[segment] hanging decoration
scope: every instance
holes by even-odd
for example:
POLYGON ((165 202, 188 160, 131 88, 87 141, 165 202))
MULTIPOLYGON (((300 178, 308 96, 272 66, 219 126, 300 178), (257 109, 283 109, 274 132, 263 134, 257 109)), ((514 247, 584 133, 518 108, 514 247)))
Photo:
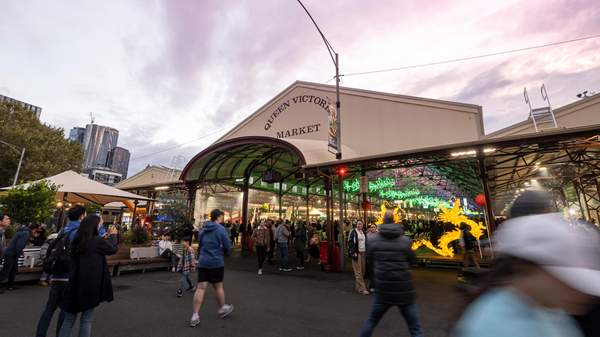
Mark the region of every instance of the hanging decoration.
POLYGON ((478 194, 475 198, 475 203, 480 206, 483 207, 486 205, 486 199, 484 194, 478 194))
POLYGON ((460 199, 456 199, 452 207, 449 208, 441 204, 439 206, 441 212, 438 217, 440 221, 450 223, 454 225, 454 229, 443 234, 438 240, 437 246, 434 246, 429 240, 424 238, 420 239, 415 239, 412 244, 412 249, 415 250, 422 246, 424 246, 442 256, 453 257, 454 255, 454 249, 449 245, 454 241, 460 239, 461 231, 460 227, 462 223, 469 227, 469 231, 475 238, 478 241, 483 234, 486 227, 481 223, 476 222, 468 218, 462 211, 460 199))
MULTIPOLYGON (((394 178, 384 177, 380 177, 373 181, 368 181, 368 186, 369 192, 377 192, 386 189, 394 188, 396 185, 396 181, 394 178)), ((358 193, 360 190, 360 183, 359 179, 348 179, 344 181, 344 190, 349 193, 358 193)))

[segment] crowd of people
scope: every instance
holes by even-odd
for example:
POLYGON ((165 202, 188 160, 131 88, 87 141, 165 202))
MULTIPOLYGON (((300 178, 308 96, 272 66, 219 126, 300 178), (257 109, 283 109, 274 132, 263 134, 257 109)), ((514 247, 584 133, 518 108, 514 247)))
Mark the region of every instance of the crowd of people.
MULTIPOLYGON (((489 270, 470 295, 468 303, 452 334, 459 337, 484 336, 598 336, 598 324, 600 288, 600 233, 597 227, 587 223, 570 221, 561 215, 544 192, 529 191, 523 193, 512 206, 511 217, 500 226, 494 238, 496 255, 489 270)), ((223 223, 224 212, 215 208, 197 235, 198 250, 193 249, 191 236, 182 237, 182 250, 176 252, 169 233, 164 233, 158 247, 161 256, 170 262, 171 270, 181 273, 177 296, 182 297, 185 292, 193 292, 190 326, 199 326, 201 309, 209 284, 216 294, 218 316, 224 319, 233 313, 235 307, 226 301, 224 284, 225 274, 225 259, 237 242, 256 251, 258 275, 263 275, 265 262, 273 264, 276 255, 281 272, 292 272, 289 255, 291 246, 296 255, 296 270, 302 271, 308 263, 323 263, 320 243, 327 240, 327 232, 320 223, 261 220, 253 226, 223 223), (235 236, 242 234, 241 243, 235 236)), ((53 316, 59 310, 56 336, 69 337, 79 317, 79 337, 91 336, 94 309, 102 303, 112 301, 113 293, 106 258, 118 249, 117 230, 114 226, 105 229, 99 216, 86 214, 82 206, 73 206, 68 213, 68 222, 48 246, 44 269, 50 284, 47 303, 38 322, 36 336, 45 336, 53 316)), ((383 225, 366 225, 361 221, 336 227, 339 238, 346 238, 347 254, 353 264, 355 291, 364 295, 374 294, 372 307, 358 334, 362 337, 369 337, 390 307, 397 307, 405 320, 410 336, 424 336, 416 302, 416 292, 410 269, 417 259, 402 224, 395 223, 393 211, 389 210, 383 215, 383 225)), ((43 232, 39 225, 21 226, 7 244, 4 238, 4 230, 10 223, 9 215, 0 215, 0 249, 4 260, 0 278, 4 289, 12 289, 18 259, 27 243, 36 241, 43 232)), ((474 244, 466 228, 462 228, 459 243, 465 256, 464 266, 481 267, 473 254, 474 244)))

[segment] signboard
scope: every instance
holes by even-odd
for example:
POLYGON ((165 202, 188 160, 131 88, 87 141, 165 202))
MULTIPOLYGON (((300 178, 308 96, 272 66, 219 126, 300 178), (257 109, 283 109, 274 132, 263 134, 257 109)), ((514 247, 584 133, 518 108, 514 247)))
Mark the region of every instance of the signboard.
POLYGON ((337 111, 334 103, 328 99, 328 104, 326 109, 328 113, 328 148, 329 152, 333 153, 337 153, 341 150, 338 146, 338 139, 337 134, 338 136, 337 119, 337 111))

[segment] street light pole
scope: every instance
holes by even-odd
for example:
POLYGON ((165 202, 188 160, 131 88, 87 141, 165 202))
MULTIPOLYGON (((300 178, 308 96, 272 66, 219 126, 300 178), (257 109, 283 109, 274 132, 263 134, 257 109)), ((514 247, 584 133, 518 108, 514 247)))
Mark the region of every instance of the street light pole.
POLYGON ((9 147, 13 150, 18 154, 20 154, 20 157, 18 165, 13 182, 12 187, 16 185, 22 164, 23 158, 24 158, 25 148, 22 148, 21 152, 17 147, 9 143, 0 140, 0 144, 1 143, 9 147))
POLYGON ((341 113, 340 92, 339 85, 340 81, 339 66, 339 55, 333 48, 322 32, 310 13, 301 1, 297 0, 298 2, 307 14, 313 23, 322 38, 331 57, 335 67, 336 75, 335 73, 336 85, 336 141, 337 145, 336 152, 336 159, 341 160, 342 158, 341 119, 341 113))
POLYGON ((13 183, 13 187, 15 186, 18 180, 18 178, 22 164, 22 163, 24 156, 25 152, 25 148, 22 148, 22 149, 18 165, 17 170, 15 174, 15 177, 13 183))

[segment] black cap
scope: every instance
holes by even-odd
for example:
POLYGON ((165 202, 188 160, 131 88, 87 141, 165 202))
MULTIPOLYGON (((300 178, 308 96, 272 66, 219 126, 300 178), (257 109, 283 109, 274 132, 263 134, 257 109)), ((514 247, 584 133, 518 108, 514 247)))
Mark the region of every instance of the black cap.
POLYGON ((510 218, 530 215, 557 212, 556 206, 553 202, 553 196, 551 193, 544 191, 539 191, 529 190, 522 193, 515 201, 510 210, 510 218))
POLYGON ((211 211, 210 216, 211 221, 215 221, 220 216, 225 214, 220 210, 218 209, 215 209, 211 211))

